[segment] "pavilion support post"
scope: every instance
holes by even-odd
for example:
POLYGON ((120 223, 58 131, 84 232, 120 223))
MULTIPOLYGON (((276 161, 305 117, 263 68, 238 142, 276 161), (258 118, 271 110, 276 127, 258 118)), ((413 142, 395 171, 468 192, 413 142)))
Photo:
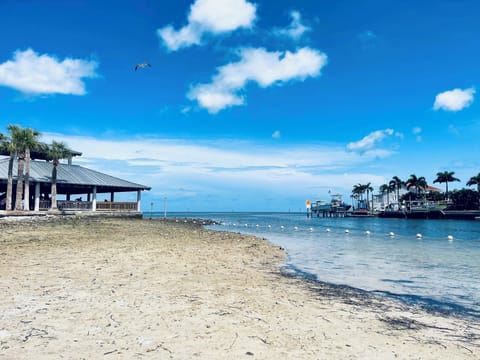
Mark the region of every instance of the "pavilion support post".
POLYGON ((137 211, 140 212, 141 210, 141 190, 137 190, 137 211))
POLYGON ((40 203, 40 184, 41 183, 37 182, 35 184, 35 195, 34 206, 34 210, 35 212, 39 212, 40 208, 39 209, 40 203))
POLYGON ((92 211, 96 211, 97 195, 97 188, 95 185, 93 188, 93 192, 92 207, 92 211))
POLYGON ((114 202, 114 192, 111 192, 110 195, 110 201, 113 202, 114 202))

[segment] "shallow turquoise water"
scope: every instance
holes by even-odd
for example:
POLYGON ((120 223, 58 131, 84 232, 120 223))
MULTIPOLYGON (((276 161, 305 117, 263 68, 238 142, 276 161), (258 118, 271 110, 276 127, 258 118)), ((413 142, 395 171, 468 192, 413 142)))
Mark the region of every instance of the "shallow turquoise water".
POLYGON ((448 312, 461 312, 480 317, 480 221, 444 220, 420 220, 365 218, 315 218, 307 219, 305 214, 293 213, 172 213, 168 217, 190 217, 216 220, 222 224, 210 227, 219 230, 233 231, 257 235, 266 238, 286 249, 288 256, 288 266, 299 272, 324 282, 349 286, 368 291, 380 292, 408 301, 448 312))

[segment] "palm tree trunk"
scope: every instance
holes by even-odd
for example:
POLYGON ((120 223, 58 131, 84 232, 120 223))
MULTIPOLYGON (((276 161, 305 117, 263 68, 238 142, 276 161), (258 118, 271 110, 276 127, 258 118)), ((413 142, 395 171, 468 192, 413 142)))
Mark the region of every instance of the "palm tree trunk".
POLYGON ((13 184, 13 164, 15 156, 15 152, 11 152, 8 167, 8 179, 7 184, 6 205, 6 210, 12 210, 12 204, 13 184))
POLYGON ((23 188, 23 183, 24 161, 24 154, 19 154, 18 158, 17 169, 18 167, 17 178, 17 186, 16 193, 15 206, 15 210, 22 210, 22 206, 23 188))
POLYGON ((57 199, 56 201, 57 193, 57 188, 56 184, 57 180, 57 164, 53 163, 52 175, 51 194, 51 210, 57 210, 57 199))
POLYGON ((25 176, 24 197, 24 210, 30 210, 30 205, 29 207, 30 199, 29 189, 30 185, 29 177, 30 173, 30 150, 28 147, 26 150, 25 156, 26 154, 25 161, 25 176))

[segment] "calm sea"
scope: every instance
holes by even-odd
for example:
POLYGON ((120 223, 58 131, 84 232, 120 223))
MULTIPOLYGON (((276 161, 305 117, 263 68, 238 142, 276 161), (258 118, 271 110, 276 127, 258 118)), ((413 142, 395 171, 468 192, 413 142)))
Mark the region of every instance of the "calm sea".
MULTIPOLYGON (((212 219, 222 224, 209 227, 213 229, 240 232, 264 237, 287 250, 288 255, 287 266, 300 274, 325 282, 348 286, 397 298, 407 302, 441 311, 475 316, 480 318, 480 220, 420 220, 368 218, 307 218, 305 214, 295 213, 169 213, 167 217, 212 219)), ((144 217, 164 215, 146 213, 144 217)))

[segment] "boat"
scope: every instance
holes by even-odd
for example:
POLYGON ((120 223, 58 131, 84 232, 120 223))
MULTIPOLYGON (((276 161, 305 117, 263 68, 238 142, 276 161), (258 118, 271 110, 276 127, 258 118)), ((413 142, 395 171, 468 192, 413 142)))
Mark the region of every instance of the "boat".
POLYGON ((319 217, 321 213, 323 217, 344 217, 351 206, 342 201, 342 194, 332 194, 330 202, 323 200, 317 200, 311 207, 311 212, 315 214, 319 217))

